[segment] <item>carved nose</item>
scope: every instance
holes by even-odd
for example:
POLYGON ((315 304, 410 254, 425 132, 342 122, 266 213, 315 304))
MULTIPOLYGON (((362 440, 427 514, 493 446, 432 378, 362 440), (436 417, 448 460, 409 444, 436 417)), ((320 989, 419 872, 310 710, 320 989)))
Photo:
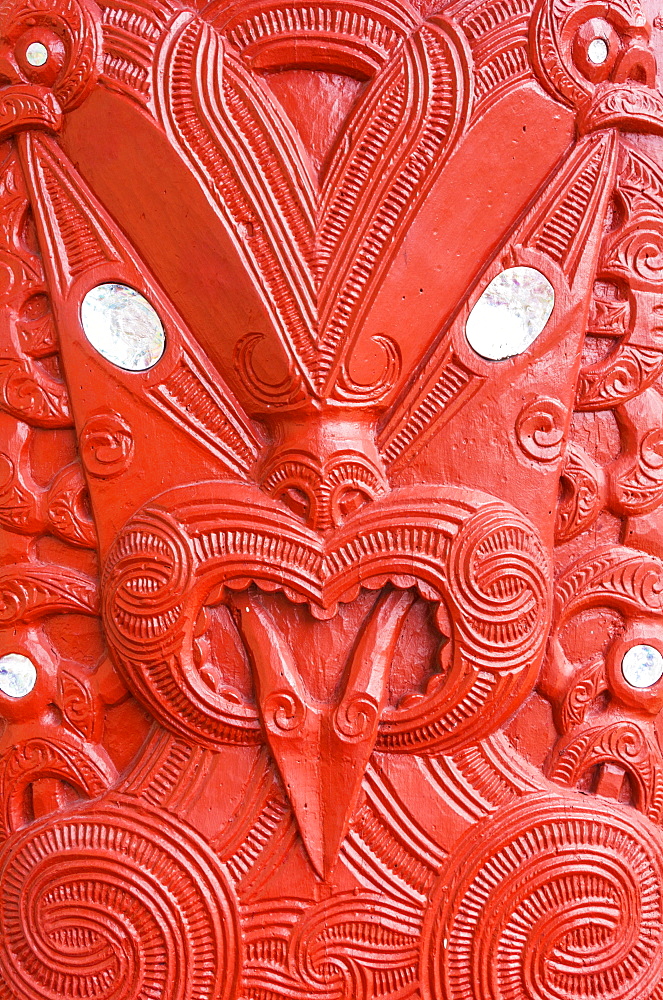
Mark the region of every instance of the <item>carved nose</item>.
POLYGON ((294 513, 303 520, 308 523, 312 523, 311 510, 311 501, 309 496, 305 490, 290 485, 279 494, 279 499, 294 513))
POLYGON ((17 68, 11 59, 5 54, 0 57, 0 87, 5 87, 24 82, 17 68))
POLYGON ((632 82, 645 85, 653 88, 656 84, 657 66, 655 57, 653 53, 644 42, 633 42, 619 59, 613 72, 612 79, 614 83, 621 83, 632 82))

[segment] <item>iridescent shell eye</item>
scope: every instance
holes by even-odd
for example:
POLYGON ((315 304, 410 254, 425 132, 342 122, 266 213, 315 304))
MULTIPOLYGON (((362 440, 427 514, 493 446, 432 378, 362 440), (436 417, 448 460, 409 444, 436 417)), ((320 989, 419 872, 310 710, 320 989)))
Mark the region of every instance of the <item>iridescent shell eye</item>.
POLYGON ((663 677, 663 655, 654 647, 644 644, 637 644, 627 650, 622 659, 622 673, 628 684, 635 688, 642 689, 650 688, 663 677))
POLYGON ((26 49, 26 60, 32 67, 41 67, 45 65, 49 57, 49 52, 47 47, 40 41, 36 41, 29 44, 26 49))
POLYGON ((607 61, 609 53, 609 45, 605 38, 599 37, 595 37, 589 44, 587 51, 588 58, 591 63, 598 66, 602 65, 607 61))
POLYGON ((14 53, 17 64, 28 80, 41 85, 50 85, 54 84, 64 64, 65 58, 65 47, 60 37, 48 28, 42 27, 36 27, 27 31, 19 37, 14 46, 14 53))
POLYGON ((0 692, 10 698, 19 699, 25 697, 34 689, 37 679, 37 672, 35 666, 29 658, 19 653, 8 653, 0 658, 0 692))
POLYGON ((497 361, 522 354, 543 331, 553 310, 555 298, 553 286, 541 272, 531 267, 518 266, 504 270, 489 283, 473 307, 466 324, 466 337, 473 350, 483 358, 497 361))
POLYGON ((92 345, 106 360, 123 369, 133 371, 145 371, 157 363, 165 351, 165 333, 160 318, 150 303, 135 289, 119 283, 105 283, 95 287, 86 294, 81 305, 81 321, 86 337, 92 345))

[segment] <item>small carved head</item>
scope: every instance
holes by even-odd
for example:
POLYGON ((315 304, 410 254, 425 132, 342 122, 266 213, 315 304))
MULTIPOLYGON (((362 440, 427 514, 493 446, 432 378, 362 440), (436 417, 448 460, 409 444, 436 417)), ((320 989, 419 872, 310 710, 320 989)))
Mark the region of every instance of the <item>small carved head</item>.
POLYGON ((550 91, 578 110, 578 129, 583 133, 614 126, 635 128, 639 131, 663 132, 663 97, 656 89, 656 58, 649 44, 651 29, 640 0, 617 0, 609 5, 582 0, 541 0, 532 24, 535 66, 542 81, 550 91))
POLYGON ((97 78, 101 67, 102 42, 99 10, 91 0, 66 0, 57 4, 51 0, 36 6, 21 0, 11 0, 0 5, 0 139, 19 131, 34 128, 58 131, 62 123, 62 113, 77 106, 87 97, 97 78))

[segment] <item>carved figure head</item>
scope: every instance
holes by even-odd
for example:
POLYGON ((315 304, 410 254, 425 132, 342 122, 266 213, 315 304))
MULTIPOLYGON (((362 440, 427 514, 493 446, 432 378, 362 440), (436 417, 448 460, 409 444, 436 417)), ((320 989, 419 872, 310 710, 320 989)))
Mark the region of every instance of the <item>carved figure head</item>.
POLYGON ((45 129, 56 132, 62 126, 62 112, 76 108, 91 91, 99 73, 103 46, 99 10, 91 0, 67 0, 63 3, 48 0, 32 3, 21 0, 6 0, 0 7, 0 139, 22 129, 45 129))
POLYGON ((574 0, 540 0, 532 25, 532 38, 538 74, 547 87, 579 110, 578 127, 581 133, 612 126, 630 127, 636 130, 663 131, 663 99, 656 89, 656 60, 649 43, 651 29, 640 0, 621 0, 611 4, 582 2, 574 0))

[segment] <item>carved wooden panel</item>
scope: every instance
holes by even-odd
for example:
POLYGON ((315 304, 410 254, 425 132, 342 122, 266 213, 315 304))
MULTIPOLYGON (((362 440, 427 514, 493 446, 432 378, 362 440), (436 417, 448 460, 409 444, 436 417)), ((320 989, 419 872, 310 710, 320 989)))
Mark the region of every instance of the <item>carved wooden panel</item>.
POLYGON ((654 0, 157 0, 2 0, 0 29, 0 1000, 663 1000, 663 91, 663 16, 654 0))

